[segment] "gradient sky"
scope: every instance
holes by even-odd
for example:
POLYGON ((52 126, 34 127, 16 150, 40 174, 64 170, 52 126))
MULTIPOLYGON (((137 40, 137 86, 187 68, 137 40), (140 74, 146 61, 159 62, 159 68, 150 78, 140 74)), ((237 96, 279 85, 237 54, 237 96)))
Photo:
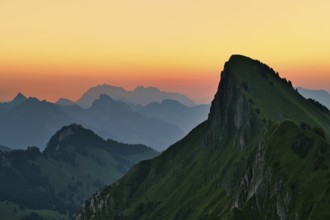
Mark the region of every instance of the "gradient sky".
POLYGON ((273 67, 282 76, 292 80, 293 84, 310 88, 330 90, 330 0, 281 0, 277 1, 259 0, 235 0, 231 1, 213 0, 205 1, 189 0, 116 0, 0 0, 0 101, 10 100, 19 90, 28 96, 34 96, 52 101, 60 97, 65 97, 75 100, 90 87, 100 84, 106 83, 131 89, 138 85, 155 86, 163 90, 175 91, 185 93, 199 102, 209 102, 215 93, 219 80, 219 74, 231 54, 243 54, 262 61, 273 67))

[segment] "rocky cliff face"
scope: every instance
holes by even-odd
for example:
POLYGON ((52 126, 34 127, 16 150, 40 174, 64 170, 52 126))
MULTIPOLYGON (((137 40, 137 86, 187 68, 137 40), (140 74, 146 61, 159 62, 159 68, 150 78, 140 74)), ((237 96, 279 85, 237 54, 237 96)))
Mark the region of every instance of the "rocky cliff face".
POLYGON ((312 219, 319 217, 326 219, 330 214, 326 207, 329 206, 328 164, 326 158, 330 158, 327 126, 330 121, 330 115, 322 113, 309 102, 301 97, 292 87, 290 82, 279 77, 272 69, 258 61, 243 56, 235 55, 225 64, 218 90, 213 101, 208 120, 197 127, 186 137, 171 147, 157 158, 138 164, 125 176, 115 184, 96 193, 90 200, 86 201, 77 215, 76 220, 91 219, 282 219, 312 219), (317 127, 325 133, 317 132, 317 127), (275 106, 272 100, 276 100, 275 106))
POLYGON ((218 90, 212 103, 208 120, 210 121, 212 127, 211 132, 211 136, 214 137, 212 141, 220 141, 224 138, 231 138, 234 133, 235 135, 235 144, 242 148, 246 144, 248 136, 252 133, 252 130, 258 130, 260 127, 260 120, 254 111, 251 103, 241 90, 244 90, 243 85, 239 84, 231 69, 232 61, 241 57, 233 56, 225 65, 224 69, 221 74, 221 81, 219 85, 218 90))
POLYGON ((289 206, 291 201, 291 193, 288 191, 283 189, 283 180, 281 179, 273 181, 273 172, 274 172, 267 162, 266 156, 267 145, 259 144, 254 163, 253 162, 252 166, 247 168, 240 182, 240 186, 238 187, 238 191, 235 198, 233 207, 238 210, 243 209, 249 202, 249 205, 253 206, 256 212, 262 213, 265 219, 279 219, 283 220, 288 219, 289 206), (273 202, 271 205, 264 201, 273 202))

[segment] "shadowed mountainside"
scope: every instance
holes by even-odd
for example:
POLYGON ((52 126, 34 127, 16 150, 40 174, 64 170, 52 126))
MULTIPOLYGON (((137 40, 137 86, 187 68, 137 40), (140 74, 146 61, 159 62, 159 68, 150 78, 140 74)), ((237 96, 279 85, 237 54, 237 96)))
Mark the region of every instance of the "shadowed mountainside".
POLYGON ((34 147, 30 147, 26 150, 15 150, 8 152, 4 152, 0 151, 0 211, 0 219, 20 219, 19 216, 29 214, 24 211, 27 209, 45 217, 45 211, 53 213, 52 217, 46 219, 53 219, 62 215, 69 217, 77 208, 81 202, 88 198, 96 190, 115 181, 124 174, 136 163, 142 160, 152 158, 159 153, 144 145, 130 145, 117 142, 110 139, 104 140, 90 130, 88 130, 77 124, 72 124, 61 129, 51 138, 44 152, 40 152, 38 148, 34 147))

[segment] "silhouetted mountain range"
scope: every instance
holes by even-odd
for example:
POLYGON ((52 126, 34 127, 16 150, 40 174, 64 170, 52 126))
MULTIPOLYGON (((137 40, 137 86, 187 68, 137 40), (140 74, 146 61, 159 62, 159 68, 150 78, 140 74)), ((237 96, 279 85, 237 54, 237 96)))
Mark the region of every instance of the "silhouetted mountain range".
MULTIPOLYGON (((139 113, 134 111, 129 105, 121 101, 116 101, 107 95, 102 95, 97 99, 96 99, 90 108, 85 109, 77 107, 66 108, 62 108, 65 112, 67 114, 75 120, 96 131, 105 137, 111 137, 117 140, 127 143, 142 143, 152 147, 158 150, 162 150, 179 139, 184 135, 183 131, 173 124, 168 123, 157 118, 148 118, 139 113)), ((172 114, 176 114, 174 111, 172 114)))
POLYGON ((10 102, 4 103, 0 103, 0 116, 2 116, 4 115, 14 108, 26 101, 27 99, 22 93, 18 93, 14 99, 10 102))
POLYGON ((72 101, 68 99, 64 98, 61 98, 57 100, 56 103, 57 104, 61 105, 70 106, 75 105, 75 102, 72 101))
POLYGON ((187 106, 192 106, 196 104, 193 101, 184 95, 178 93, 166 92, 161 91, 157 88, 153 87, 145 87, 141 86, 137 87, 132 91, 128 91, 121 87, 114 86, 103 84, 105 85, 100 85, 91 88, 75 103, 83 107, 90 107, 93 103, 101 94, 105 94, 110 96, 115 100, 120 100, 126 103, 138 105, 146 105, 152 102, 160 102, 166 99, 170 99, 175 100, 187 106))
POLYGON ((84 203, 77 215, 76 220, 117 219, 221 219, 236 220, 240 219, 263 220, 292 219, 330 219, 330 193, 330 177, 329 173, 330 159, 330 113, 321 109, 319 103, 306 100, 293 88, 291 82, 281 78, 274 70, 258 61, 239 55, 235 55, 225 64, 218 90, 212 104, 208 120, 202 123, 190 132, 187 136, 170 147, 156 158, 138 163, 122 178, 112 185, 96 192, 93 197, 84 203))
POLYGON ((136 111, 147 117, 157 118, 175 125, 183 131, 187 133, 193 129, 197 125, 201 122, 207 119, 207 116, 211 105, 199 105, 188 107, 184 105, 177 101, 173 100, 165 99, 161 103, 153 102, 145 106, 135 107, 136 111))
POLYGON ((44 149, 50 135, 63 126, 75 122, 56 105, 45 101, 41 101, 35 98, 22 98, 23 96, 18 95, 12 102, 6 103, 1 105, 5 106, 6 112, 0 116, 0 142, 4 145, 16 147, 21 149, 27 146, 32 146, 36 145, 42 149, 44 149), (17 97, 20 96, 19 99, 17 97))
POLYGON ((49 136, 66 124, 79 123, 97 132, 104 138, 111 138, 126 143, 141 143, 155 148, 158 150, 163 150, 184 136, 191 129, 199 123, 207 118, 207 110, 210 106, 204 105, 188 107, 176 101, 166 100, 159 104, 155 103, 145 106, 129 104, 119 100, 114 100, 109 95, 102 94, 94 100, 92 105, 88 108, 83 108, 76 105, 67 100, 59 100, 58 104, 50 103, 46 101, 41 101, 35 98, 26 98, 23 94, 19 94, 10 102, 0 104, 0 143, 4 145, 11 146, 22 149, 28 146, 37 146, 41 149, 44 149, 49 136))

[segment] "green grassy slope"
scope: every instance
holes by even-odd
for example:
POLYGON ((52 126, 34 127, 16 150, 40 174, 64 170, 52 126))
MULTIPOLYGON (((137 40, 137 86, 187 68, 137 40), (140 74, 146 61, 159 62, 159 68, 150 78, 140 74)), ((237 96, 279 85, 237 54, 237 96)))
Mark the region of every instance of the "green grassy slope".
POLYGON ((29 216, 31 212, 35 212, 45 219, 53 219, 60 216, 70 218, 80 204, 94 192, 104 186, 112 183, 123 175, 136 163, 142 160, 151 158, 159 154, 152 149, 143 145, 132 145, 124 144, 111 140, 105 141, 91 131, 84 128, 78 125, 74 124, 60 129, 51 139, 46 149, 42 154, 36 147, 31 147, 24 151, 20 150, 8 152, 0 152, 0 210, 0 219, 21 219, 25 214, 29 216))
POLYGON ((233 56, 228 65, 233 74, 238 85, 242 87, 242 91, 245 97, 253 103, 254 108, 260 110, 261 117, 275 121, 281 121, 287 118, 299 122, 305 122, 313 126, 321 127, 329 131, 330 127, 329 121, 330 119, 330 114, 321 114, 318 108, 310 102, 306 102, 306 99, 293 89, 291 82, 285 79, 280 79, 277 73, 267 66, 258 62, 242 56, 233 56))
POLYGON ((154 159, 141 162, 135 166, 122 178, 114 184, 98 192, 86 202, 77 215, 77 220, 86 219, 291 219, 295 218, 300 219, 327 219, 329 215, 329 164, 329 135, 330 115, 303 98, 294 90, 288 82, 283 80, 268 67, 261 63, 242 56, 234 56, 225 65, 218 91, 212 105, 209 119, 197 127, 184 138, 154 159))

